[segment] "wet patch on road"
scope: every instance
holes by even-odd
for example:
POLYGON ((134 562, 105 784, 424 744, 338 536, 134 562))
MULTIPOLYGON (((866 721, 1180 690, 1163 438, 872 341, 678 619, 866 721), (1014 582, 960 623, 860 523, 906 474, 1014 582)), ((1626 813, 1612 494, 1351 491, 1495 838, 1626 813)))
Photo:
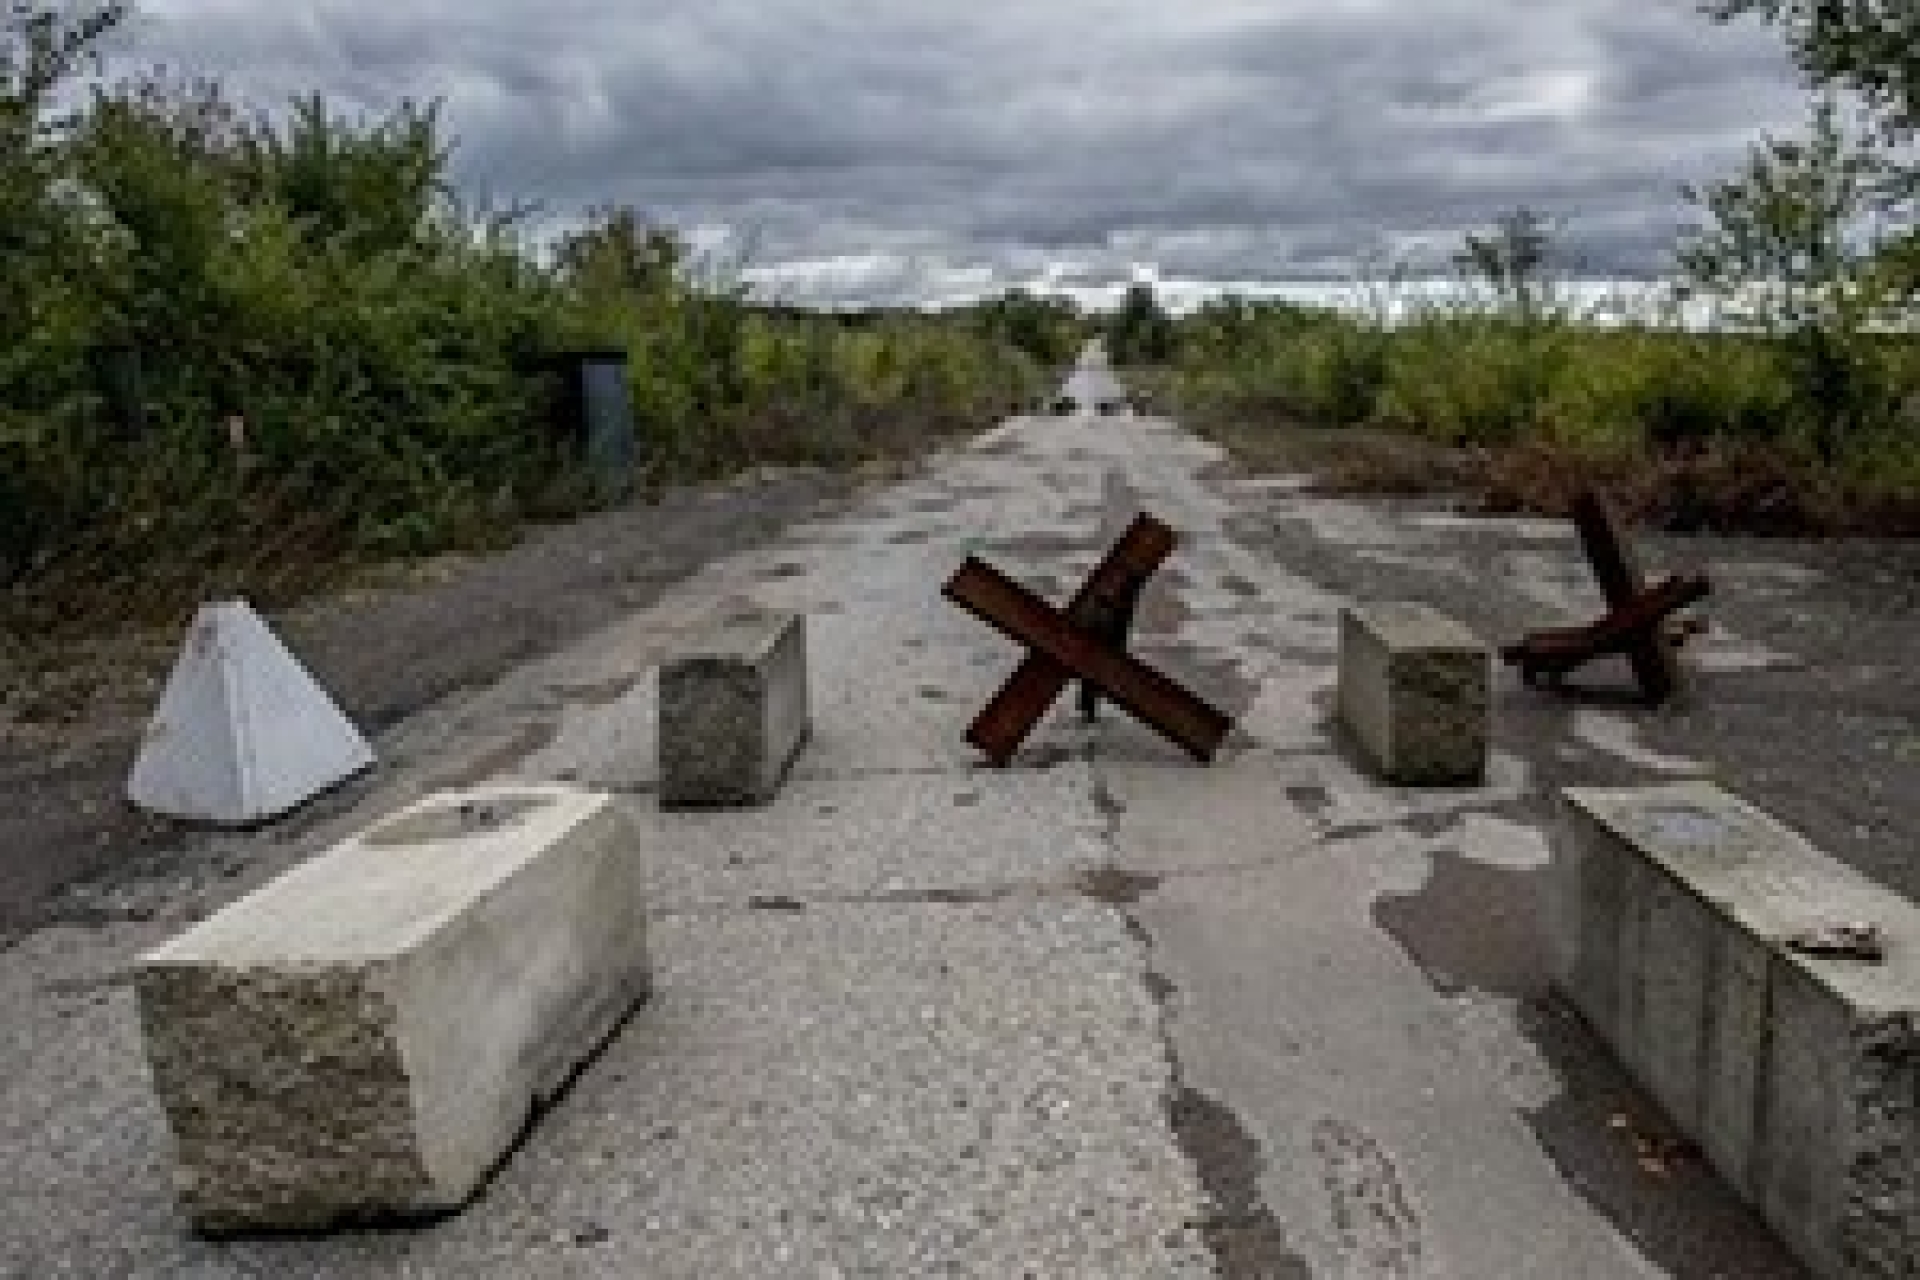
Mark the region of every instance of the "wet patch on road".
POLYGON ((1456 995, 1467 989, 1521 998, 1543 994, 1545 945, 1538 926, 1541 910, 1541 873, 1489 865, 1449 849, 1432 854, 1430 876, 1420 889, 1406 895, 1383 895, 1373 904, 1373 919, 1405 950, 1442 994, 1456 995))
POLYGON ((1743 1204, 1623 1070, 1602 1041, 1569 1006, 1551 996, 1519 1004, 1521 1031, 1540 1051, 1562 1083, 1562 1092, 1545 1106, 1521 1113, 1545 1153, 1560 1171, 1568 1186, 1585 1198, 1666 1275, 1735 1275, 1745 1280, 1804 1280, 1807 1274, 1748 1205, 1743 1204))
MULTIPOLYGON (((1312 1269, 1291 1247, 1281 1224, 1261 1197, 1260 1182, 1265 1163, 1260 1145, 1230 1108, 1189 1086, 1170 1024, 1177 985, 1151 964, 1155 941, 1146 926, 1126 909, 1159 888, 1165 877, 1107 865, 1078 872, 1073 881, 1079 893, 1114 908, 1148 960, 1142 969, 1142 982, 1159 1012, 1157 1029, 1170 1069, 1165 1104, 1169 1126, 1210 1200, 1212 1213, 1193 1225, 1213 1256, 1217 1275, 1226 1280, 1313 1280, 1312 1269)), ((1106 838, 1110 845, 1126 806, 1113 792, 1106 779, 1096 772, 1092 800, 1107 824, 1106 838)))
POLYGON ((1281 1224, 1260 1198, 1258 1180, 1264 1163, 1259 1146, 1229 1108, 1183 1084, 1167 1098, 1167 1111, 1178 1142, 1192 1163, 1216 1211, 1198 1225, 1223 1280, 1312 1280, 1313 1272, 1303 1257, 1291 1249, 1281 1224))
POLYGON ((1543 872, 1490 865, 1452 849, 1434 852, 1428 881, 1413 893, 1381 896, 1372 910, 1376 923, 1399 944, 1441 994, 1457 1001, 1510 1000, 1519 1033, 1536 1051, 1561 1089, 1550 1103, 1519 1112, 1569 1187, 1593 1204, 1644 1256, 1671 1275, 1739 1275, 1745 1280, 1785 1280, 1805 1274, 1757 1218, 1697 1155, 1615 1060, 1608 1048, 1549 987, 1547 941, 1541 932, 1543 872))
MULTIPOLYGON (((1221 1280, 1313 1280, 1313 1272, 1306 1260, 1291 1247, 1283 1226, 1262 1199, 1260 1180, 1266 1162, 1260 1145, 1230 1108, 1186 1084, 1180 1055, 1167 1026, 1178 987, 1149 964, 1143 971, 1143 983, 1160 1011, 1160 1033, 1171 1070, 1165 1105, 1170 1128, 1211 1202, 1212 1212, 1195 1226, 1213 1256, 1221 1280)), ((1150 957, 1154 945, 1151 935, 1137 919, 1123 913, 1124 924, 1150 957)))

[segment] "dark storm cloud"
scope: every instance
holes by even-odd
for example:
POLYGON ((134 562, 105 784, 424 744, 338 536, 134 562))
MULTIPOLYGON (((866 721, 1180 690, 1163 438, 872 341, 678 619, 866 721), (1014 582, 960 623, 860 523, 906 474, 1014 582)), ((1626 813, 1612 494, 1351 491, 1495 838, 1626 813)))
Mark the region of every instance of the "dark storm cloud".
POLYGON ((1794 127, 1802 99, 1769 32, 1707 23, 1686 0, 1424 0, 1192 0, 1176 7, 1125 0, 559 0, 534 7, 500 1, 150 0, 134 46, 149 57, 224 76, 255 98, 319 88, 345 104, 375 111, 404 96, 445 99, 462 184, 499 199, 536 198, 557 211, 621 201, 678 224, 750 231, 753 257, 794 293, 905 295, 1002 284, 1042 274, 1123 282, 1140 263, 1169 276, 1246 280, 1335 279, 1382 260, 1440 264, 1465 231, 1523 203, 1560 218, 1567 253, 1596 273, 1643 275, 1660 269, 1681 213, 1677 185, 1723 171, 1760 132, 1794 127))

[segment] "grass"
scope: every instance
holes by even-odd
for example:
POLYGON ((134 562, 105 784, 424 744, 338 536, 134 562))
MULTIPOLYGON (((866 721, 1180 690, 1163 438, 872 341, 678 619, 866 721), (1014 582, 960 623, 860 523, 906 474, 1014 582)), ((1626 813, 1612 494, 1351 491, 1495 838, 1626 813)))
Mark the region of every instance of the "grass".
POLYGON ((1772 534, 1920 533, 1920 352, 1911 336, 1858 336, 1815 380, 1790 341, 1645 327, 1608 329, 1560 312, 1523 324, 1497 314, 1433 308, 1391 327, 1345 313, 1243 308, 1224 315, 1203 310, 1183 320, 1181 359, 1144 377, 1149 393, 1255 470, 1304 472, 1320 491, 1350 493, 1462 493, 1487 511, 1563 514, 1579 490, 1595 487, 1631 515, 1673 528, 1772 534))

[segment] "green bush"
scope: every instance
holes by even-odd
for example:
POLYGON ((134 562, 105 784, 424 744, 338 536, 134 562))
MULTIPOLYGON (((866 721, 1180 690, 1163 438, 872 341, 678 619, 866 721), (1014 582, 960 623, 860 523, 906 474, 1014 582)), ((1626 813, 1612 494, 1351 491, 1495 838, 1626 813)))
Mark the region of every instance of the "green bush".
POLYGON ((0 35, 0 367, 0 584, 11 587, 9 625, 117 609, 179 611, 212 585, 296 593, 344 561, 500 541, 519 520, 577 511, 592 493, 555 429, 551 355, 591 344, 626 351, 643 457, 654 479, 671 481, 769 461, 851 462, 918 449, 940 433, 990 421, 1039 388, 1043 362, 1077 335, 1077 315, 1025 298, 946 317, 886 315, 863 322, 749 303, 743 287, 688 257, 679 237, 622 209, 602 210, 546 257, 519 240, 514 219, 463 209, 447 187, 447 143, 437 109, 404 103, 381 119, 339 117, 318 97, 297 99, 278 121, 227 102, 218 84, 143 77, 96 91, 65 119, 50 104, 73 96, 83 53, 119 15, 68 22, 31 5, 10 11, 0 35))
POLYGON ((1388 344, 1384 381, 1377 412, 1381 421, 1448 443, 1505 444, 1520 438, 1538 425, 1546 394, 1567 347, 1566 331, 1557 324, 1516 325, 1503 317, 1462 312, 1430 314, 1394 331, 1388 344))
POLYGON ((1618 331, 1589 330, 1566 344, 1542 410, 1541 429, 1548 440, 1599 452, 1627 452, 1650 445, 1670 447, 1723 438, 1761 441, 1778 433, 1790 410, 1792 392, 1776 361, 1763 345, 1740 336, 1696 334, 1638 328, 1618 331))
POLYGON ((1397 324, 1348 312, 1232 302, 1201 308, 1182 321, 1177 396, 1182 406, 1209 418, 1265 423, 1290 420, 1314 426, 1383 425, 1447 443, 1495 447, 1536 444, 1597 459, 1688 452, 1717 443, 1758 449, 1811 470, 1833 469, 1864 489, 1899 496, 1913 492, 1920 464, 1920 345, 1910 333, 1864 335, 1822 354, 1804 334, 1782 337, 1737 332, 1697 333, 1675 326, 1608 327, 1562 305, 1490 309, 1409 302, 1397 324), (1822 444, 1835 438, 1835 419, 1845 419, 1837 456, 1823 461, 1822 444))
POLYGON ((1388 339, 1382 328, 1370 321, 1331 310, 1317 310, 1286 303, 1256 303, 1230 298, 1204 305, 1180 322, 1179 394, 1185 401, 1219 405, 1227 401, 1249 412, 1273 412, 1327 425, 1351 425, 1371 420, 1385 375, 1388 339))

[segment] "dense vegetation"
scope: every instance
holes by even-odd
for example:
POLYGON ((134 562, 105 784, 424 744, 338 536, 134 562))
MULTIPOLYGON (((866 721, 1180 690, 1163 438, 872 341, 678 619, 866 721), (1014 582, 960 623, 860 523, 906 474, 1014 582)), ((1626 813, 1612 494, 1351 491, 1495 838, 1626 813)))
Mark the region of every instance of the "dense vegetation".
MULTIPOLYGON (((1638 491, 1628 496, 1651 508, 1675 499, 1673 486, 1709 485, 1715 525, 1754 530, 1920 529, 1920 352, 1911 338, 1862 333, 1832 352, 1767 335, 1687 331, 1668 324, 1598 324, 1574 305, 1548 304, 1530 318, 1456 304, 1411 305, 1405 318, 1229 300, 1207 306, 1179 321, 1178 365, 1167 391, 1175 407, 1201 427, 1253 445, 1300 425, 1387 428, 1470 450, 1491 471, 1477 478, 1501 505, 1559 510, 1585 477, 1638 491)), ((1422 487, 1421 477, 1402 469, 1377 475, 1377 488, 1422 487)), ((1460 472, 1432 472, 1431 483, 1453 482, 1460 472)))
MULTIPOLYGON (((536 251, 529 210, 471 208, 450 187, 448 131, 436 108, 403 103, 382 119, 345 119, 311 96, 271 112, 229 101, 218 84, 150 75, 105 82, 90 59, 127 8, 8 0, 0 24, 0 633, 105 617, 169 617, 213 589, 289 596, 347 563, 507 538, 523 520, 580 511, 594 500, 564 422, 554 353, 613 346, 627 353, 646 481, 675 481, 768 462, 837 465, 907 452, 1030 398, 1094 326, 1068 303, 1018 294, 957 312, 827 314, 755 303, 729 272, 693 259, 676 233, 622 207, 597 210, 557 243, 536 251)), ((1563 290, 1552 223, 1522 208, 1465 240, 1455 266, 1469 289, 1440 304, 1377 285, 1365 305, 1334 310, 1223 299, 1175 319, 1140 285, 1100 325, 1117 362, 1172 369, 1171 394, 1202 423, 1377 425, 1521 459, 1508 477, 1655 469, 1720 476, 1728 508, 1792 505, 1815 525, 1912 519, 1920 507, 1920 234, 1915 233, 1916 34, 1907 4, 1704 0, 1716 20, 1756 16, 1779 26, 1816 96, 1806 137, 1761 140, 1740 173, 1690 192, 1702 221, 1675 249, 1675 272, 1721 308, 1716 332, 1686 332, 1669 322, 1598 323, 1563 290)), ((1552 505, 1520 483, 1509 497, 1552 505)))
POLYGON ((1040 388, 1042 370, 1071 356, 1078 319, 1051 305, 1017 297, 963 313, 836 316, 750 304, 736 279, 690 257, 681 239, 624 208, 600 210, 548 252, 535 252, 525 211, 466 208, 448 184, 449 137, 436 109, 404 103, 382 120, 340 118, 316 96, 271 114, 227 99, 218 84, 147 76, 106 83, 89 58, 126 10, 117 2, 74 18, 72 8, 11 0, 0 21, 0 422, 0 583, 14 627, 102 617, 170 616, 210 589, 286 596, 345 562, 504 538, 523 519, 580 510, 591 498, 563 423, 553 353, 613 346, 627 352, 646 480, 674 480, 761 463, 844 463, 911 450, 944 430, 986 423, 1040 388))
POLYGON ((1686 331, 1677 300, 1655 315, 1599 316, 1566 290, 1550 220, 1521 208, 1467 239, 1454 261, 1460 280, 1445 301, 1424 300, 1409 282, 1376 283, 1358 305, 1334 311, 1224 299, 1172 323, 1151 317, 1152 299, 1132 296, 1114 321, 1128 350, 1163 355, 1176 371, 1170 391, 1181 410, 1244 443, 1278 423, 1389 427, 1490 452, 1489 484, 1499 501, 1554 508, 1584 476, 1639 489, 1644 505, 1710 506, 1709 520, 1736 528, 1920 528, 1920 168, 1912 149, 1920 114, 1920 24, 1909 2, 1832 5, 1786 0, 1712 0, 1704 8, 1721 21, 1754 14, 1780 24, 1815 96, 1805 137, 1762 139, 1737 175, 1686 191, 1701 217, 1674 249, 1673 273, 1715 317, 1710 331, 1686 331))

